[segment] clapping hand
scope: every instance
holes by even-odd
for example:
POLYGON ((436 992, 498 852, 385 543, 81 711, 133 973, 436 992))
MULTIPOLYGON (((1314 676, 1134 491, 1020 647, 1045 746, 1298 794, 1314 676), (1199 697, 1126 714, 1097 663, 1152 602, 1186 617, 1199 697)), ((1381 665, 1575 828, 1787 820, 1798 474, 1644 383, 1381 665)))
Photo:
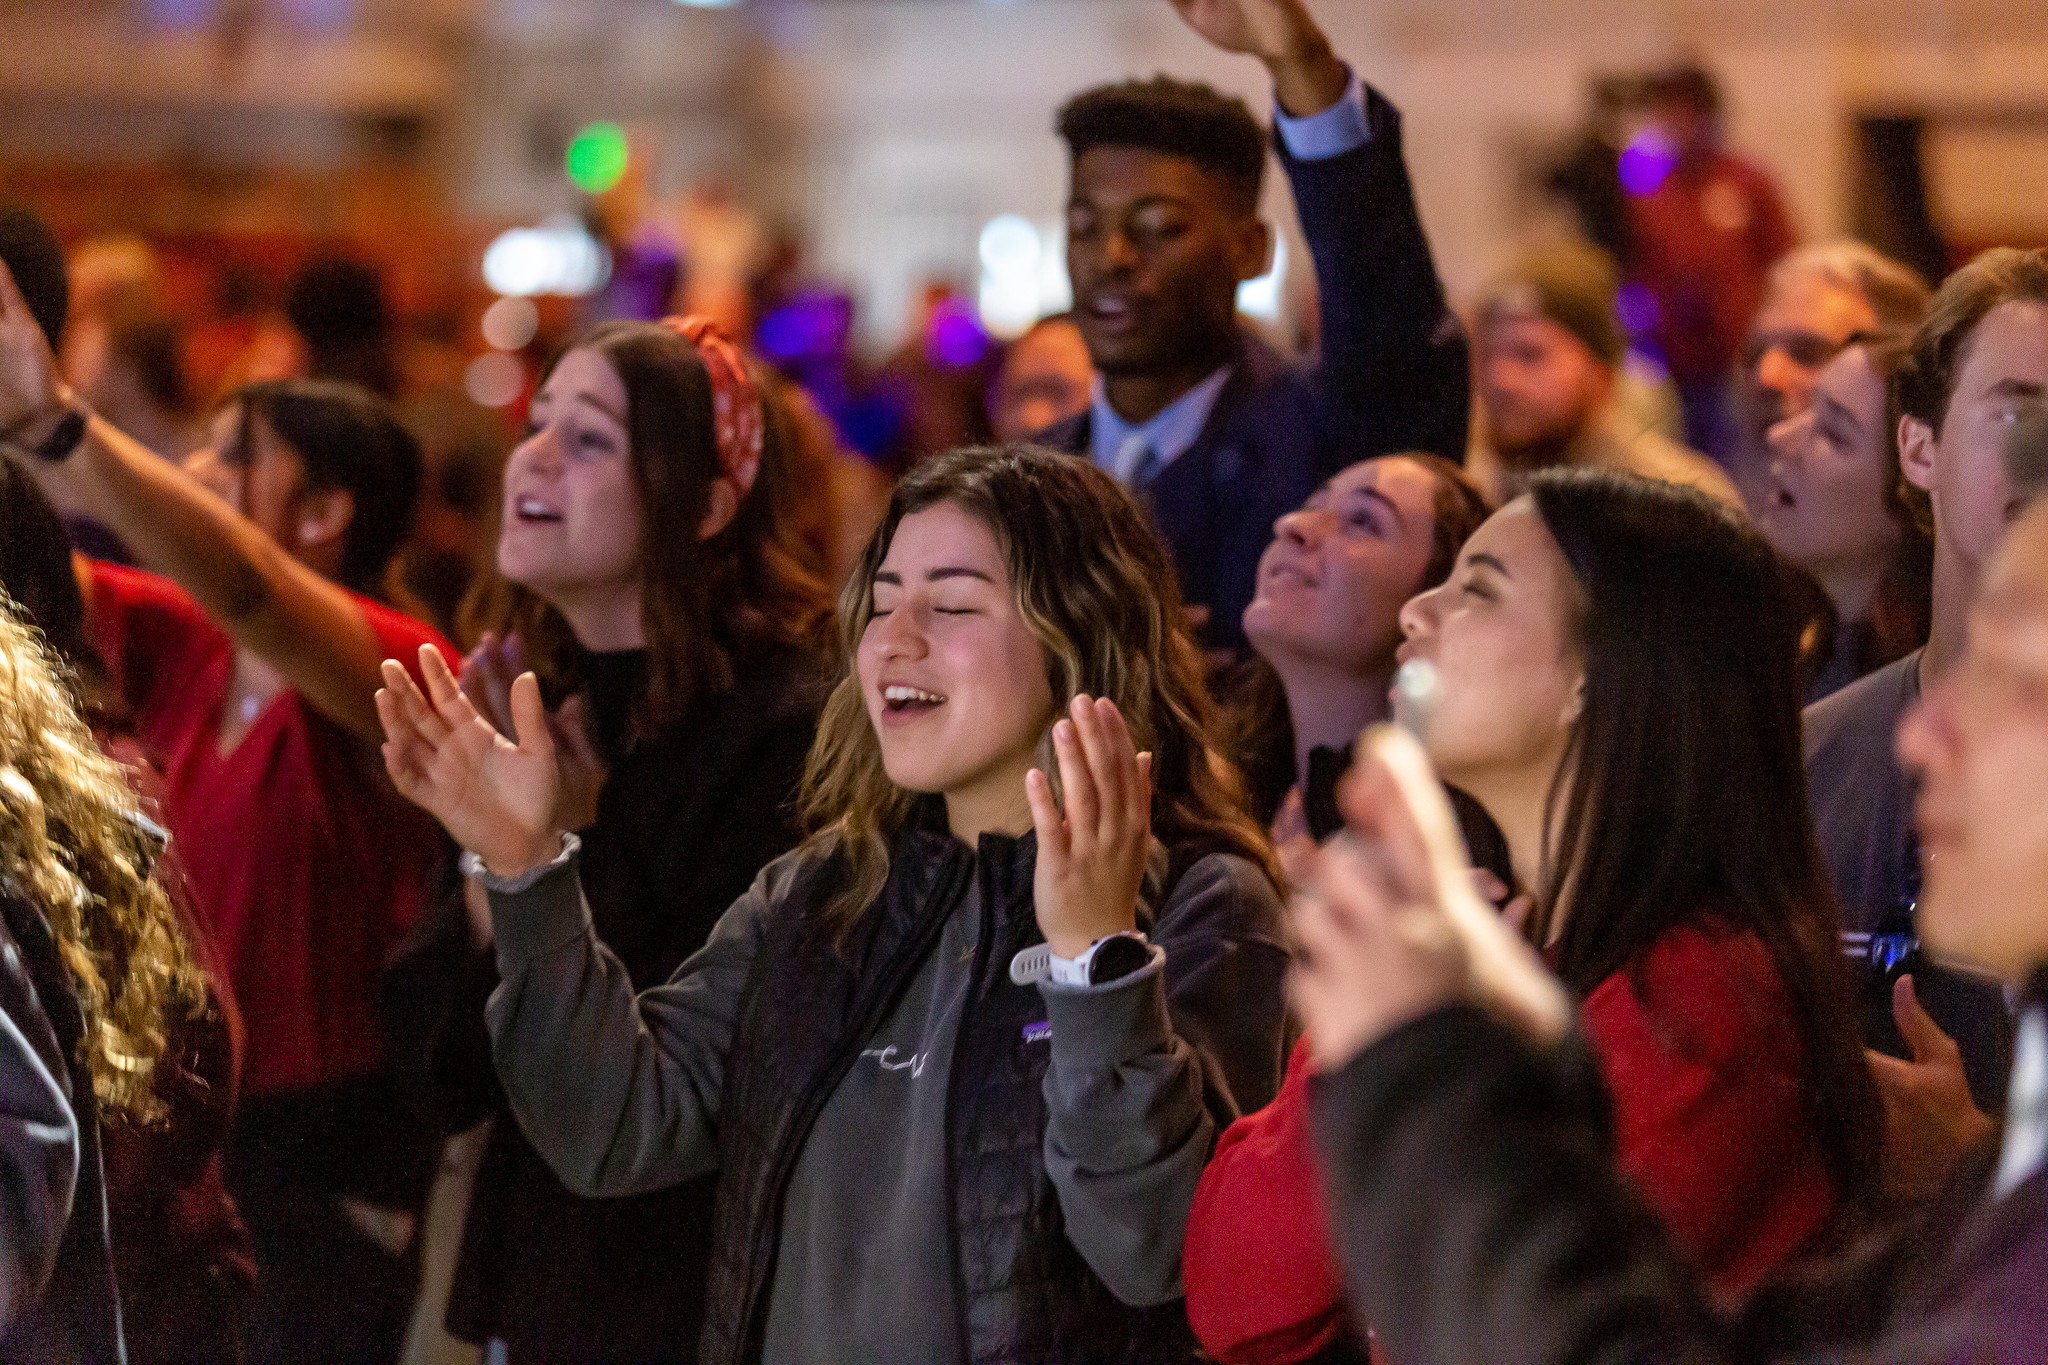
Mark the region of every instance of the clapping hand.
MULTIPOLYGON (((596 820, 598 797, 607 776, 607 768, 590 737, 582 695, 570 696, 547 715, 547 729, 554 744, 559 785, 554 821, 555 829, 572 833, 586 828, 596 820)), ((516 632, 500 637, 484 631, 474 649, 463 660, 460 681, 461 692, 498 733, 509 738, 515 733, 509 698, 515 681, 528 667, 522 640, 516 632)))
POLYGON ((429 690, 425 696, 398 662, 386 659, 382 667, 385 685, 375 696, 386 737, 382 750, 386 767, 401 794, 436 817, 462 846, 476 853, 493 873, 510 876, 554 857, 558 845, 553 817, 559 789, 555 752, 535 676, 525 672, 511 683, 508 699, 513 736, 501 735, 465 696, 437 649, 423 645, 419 662, 429 690))
POLYGON ((1290 978, 1293 1001, 1306 1026, 1311 1055, 1318 1070, 1334 1070, 1401 1023, 1461 999, 1482 1005, 1539 1041, 1560 1037, 1571 1018, 1570 1001, 1533 952, 1477 895, 1451 811, 1420 747, 1404 731, 1382 725, 1366 733, 1359 761, 1339 791, 1347 828, 1318 853, 1310 875, 1289 903, 1298 956, 1290 978))
POLYGON ((1055 955, 1075 959, 1099 938, 1135 928, 1137 902, 1150 850, 1151 754, 1139 754, 1119 712, 1111 701, 1076 695, 1067 718, 1056 723, 1052 734, 1066 810, 1055 800, 1046 773, 1033 768, 1024 782, 1038 840, 1034 880, 1034 904, 1039 926, 1055 955))

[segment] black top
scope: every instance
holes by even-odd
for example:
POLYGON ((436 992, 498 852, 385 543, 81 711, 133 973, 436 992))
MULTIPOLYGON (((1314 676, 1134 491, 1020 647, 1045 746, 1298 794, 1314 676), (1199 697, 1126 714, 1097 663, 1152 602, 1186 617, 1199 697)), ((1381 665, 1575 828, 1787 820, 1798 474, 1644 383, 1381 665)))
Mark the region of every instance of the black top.
MULTIPOLYGON (((690 1361, 699 1332, 712 1179, 628 1199, 586 1200, 568 1193, 529 1144, 506 1104, 491 1060, 482 1007, 498 981, 492 952, 470 946, 458 881, 451 875, 447 892, 400 954, 387 981, 387 1007, 402 1069, 418 1096, 451 1132, 496 1117, 472 1195, 448 1316, 448 1330, 469 1341, 504 1338, 513 1361, 690 1361)), ((746 890, 760 868, 800 839, 794 800, 827 682, 819 663, 804 651, 780 648, 739 669, 733 689, 702 701, 663 734, 641 737, 634 717, 648 669, 642 650, 586 655, 584 669, 593 740, 610 765, 594 824, 583 831, 582 881, 598 935, 620 958, 637 990, 661 983, 702 944, 719 915, 746 890)))

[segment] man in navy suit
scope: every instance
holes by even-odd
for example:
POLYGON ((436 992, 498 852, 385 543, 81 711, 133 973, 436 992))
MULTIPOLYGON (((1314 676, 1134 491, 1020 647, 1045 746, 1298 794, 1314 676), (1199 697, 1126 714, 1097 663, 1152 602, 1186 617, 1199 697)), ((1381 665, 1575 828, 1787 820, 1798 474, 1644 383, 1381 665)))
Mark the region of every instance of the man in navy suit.
POLYGON ((1399 113, 1341 62, 1299 0, 1172 0, 1187 23, 1216 47, 1257 56, 1272 74, 1278 107, 1276 140, 1320 279, 1321 348, 1314 368, 1292 366, 1238 323, 1236 287, 1268 269, 1273 234, 1257 213, 1268 139, 1243 102, 1199 85, 1159 77, 1084 91, 1061 109, 1057 125, 1072 154, 1066 249, 1078 323, 1100 377, 1090 410, 1041 434, 1040 441, 1092 459, 1144 494, 1173 553, 1189 602, 1207 612, 1206 643, 1243 652, 1242 616, 1272 524, 1339 469, 1361 457, 1418 449, 1461 460, 1467 444, 1469 377, 1466 344, 1436 274, 1402 157, 1399 113))

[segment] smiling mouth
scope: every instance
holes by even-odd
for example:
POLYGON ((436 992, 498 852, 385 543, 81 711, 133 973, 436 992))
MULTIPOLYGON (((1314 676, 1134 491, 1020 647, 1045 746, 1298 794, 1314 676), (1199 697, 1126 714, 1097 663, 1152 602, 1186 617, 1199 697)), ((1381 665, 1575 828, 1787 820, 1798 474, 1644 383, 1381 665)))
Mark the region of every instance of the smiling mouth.
POLYGON ((929 711, 946 702, 945 696, 905 685, 891 685, 884 688, 882 693, 885 709, 892 714, 915 714, 929 711))
POLYGON ((515 503, 514 511, 516 519, 524 523, 537 524, 558 524, 564 519, 559 512, 534 499, 522 498, 515 503))
POLYGON ((1122 293, 1097 294, 1088 300, 1084 311, 1095 322, 1115 328, 1129 325, 1136 321, 1137 309, 1135 301, 1122 293))

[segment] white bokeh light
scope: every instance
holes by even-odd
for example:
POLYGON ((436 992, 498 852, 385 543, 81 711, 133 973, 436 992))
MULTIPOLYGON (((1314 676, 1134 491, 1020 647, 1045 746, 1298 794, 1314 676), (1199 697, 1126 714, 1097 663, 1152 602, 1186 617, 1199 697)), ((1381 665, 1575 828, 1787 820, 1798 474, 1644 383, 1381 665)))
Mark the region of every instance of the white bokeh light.
POLYGON ((473 402, 484 408, 502 408, 515 402, 525 390, 527 376, 524 364, 515 356, 503 351, 492 351, 477 357, 465 368, 464 389, 473 402))
POLYGON ((480 329, 487 343, 497 350, 516 351, 526 346, 538 332, 539 311, 529 298, 522 296, 511 296, 498 299, 483 313, 480 329))
POLYGON ((583 296, 603 286, 610 274, 609 254, 574 217, 564 214, 549 218, 536 228, 513 228, 501 234, 487 248, 482 262, 485 282, 500 295, 524 297, 541 294, 583 296))

